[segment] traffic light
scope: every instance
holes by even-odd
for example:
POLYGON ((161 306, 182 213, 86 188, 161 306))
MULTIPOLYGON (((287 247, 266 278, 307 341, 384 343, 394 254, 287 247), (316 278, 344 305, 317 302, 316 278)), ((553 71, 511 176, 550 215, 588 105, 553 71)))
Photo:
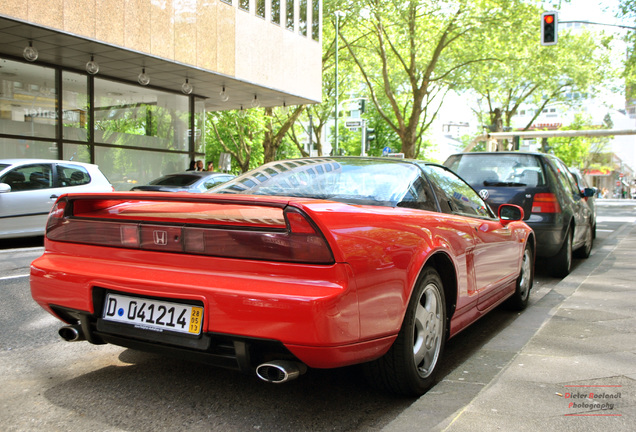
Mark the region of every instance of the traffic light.
POLYGON ((358 102, 359 106, 359 110, 361 114, 365 112, 365 107, 366 103, 365 99, 360 99, 358 102))
POLYGON ((367 152, 370 150, 370 143, 376 138, 374 134, 375 130, 374 128, 368 128, 367 126, 365 136, 365 148, 367 152))
POLYGON ((543 12, 541 20, 541 45, 546 46, 553 45, 557 45, 558 33, 558 21, 557 12, 543 12))

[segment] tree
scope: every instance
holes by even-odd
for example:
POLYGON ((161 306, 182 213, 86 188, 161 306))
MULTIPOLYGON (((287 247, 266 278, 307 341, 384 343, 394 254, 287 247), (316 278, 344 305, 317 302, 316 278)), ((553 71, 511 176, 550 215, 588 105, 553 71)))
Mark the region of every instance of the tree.
POLYGON ((361 2, 348 2, 346 7, 355 23, 356 32, 341 36, 354 61, 360 70, 369 92, 370 98, 379 115, 400 139, 402 150, 406 157, 417 157, 423 146, 423 134, 431 125, 447 91, 466 79, 469 64, 492 60, 486 48, 490 45, 486 35, 499 29, 513 12, 509 0, 465 0, 441 1, 366 0, 361 2))
POLYGON ((288 132, 305 109, 305 105, 300 105, 295 107, 289 115, 278 116, 274 114, 274 108, 265 108, 265 129, 262 144, 263 145, 264 157, 263 163, 267 163, 277 159, 278 152, 283 141, 288 132))
MULTIPOLYGON (((632 99, 636 98, 636 32, 632 31, 625 34, 625 39, 628 45, 628 51, 623 76, 625 80, 626 92, 626 96, 628 99, 632 99)), ((621 0, 619 17, 631 20, 632 22, 636 20, 636 0, 621 0)))
POLYGON ((235 170, 245 172, 260 165, 262 161, 262 147, 253 144, 262 139, 264 128, 264 120, 262 114, 257 110, 253 109, 242 112, 229 111, 208 112, 206 118, 207 128, 213 130, 214 134, 207 134, 206 151, 207 157, 217 161, 221 152, 229 153, 232 157, 235 170))
POLYGON ((491 53, 496 61, 485 63, 474 63, 471 68, 471 78, 467 86, 479 96, 477 112, 482 124, 487 125, 491 132, 499 132, 511 126, 511 122, 522 104, 529 104, 535 107, 534 115, 525 126, 524 130, 528 129, 548 104, 560 103, 570 106, 578 102, 565 96, 569 93, 579 92, 590 94, 611 76, 611 69, 603 66, 609 64, 609 55, 608 44, 611 38, 603 38, 600 43, 588 32, 571 34, 563 29, 559 31, 558 45, 543 48, 539 43, 541 9, 533 3, 520 2, 515 4, 515 13, 511 17, 507 31, 500 31, 491 35, 492 43, 491 53))
MULTIPOLYGON (((598 160, 600 155, 606 152, 609 145, 610 137, 559 137, 557 138, 549 138, 548 142, 552 152, 564 162, 567 166, 576 167, 583 171, 590 169, 594 163, 598 160)), ((561 128, 561 130, 583 130, 600 129, 601 127, 593 125, 591 117, 577 114, 573 122, 569 126, 561 128)), ((611 118, 607 116, 604 122, 604 128, 611 128, 611 118)))

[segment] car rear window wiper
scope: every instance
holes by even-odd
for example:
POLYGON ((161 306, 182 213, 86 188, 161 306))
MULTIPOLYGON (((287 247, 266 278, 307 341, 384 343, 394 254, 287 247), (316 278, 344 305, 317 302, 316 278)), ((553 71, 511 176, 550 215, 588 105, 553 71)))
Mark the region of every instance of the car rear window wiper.
POLYGON ((510 186, 508 187, 517 186, 527 186, 527 184, 523 183, 516 182, 512 182, 492 181, 485 181, 483 182, 484 186, 510 186))

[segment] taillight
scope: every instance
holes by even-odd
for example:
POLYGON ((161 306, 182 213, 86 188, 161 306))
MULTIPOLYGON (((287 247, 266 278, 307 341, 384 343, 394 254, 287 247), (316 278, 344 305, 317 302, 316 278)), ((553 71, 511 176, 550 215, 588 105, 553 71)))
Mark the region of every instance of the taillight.
POLYGON ((560 213, 561 211, 556 195, 552 193, 539 193, 535 194, 532 206, 532 213, 560 213))
POLYGON ((195 254, 221 257, 321 264, 329 264, 335 262, 331 250, 322 234, 305 215, 295 208, 287 209, 246 205, 242 206, 198 203, 195 208, 183 203, 170 203, 170 214, 164 214, 169 224, 159 224, 157 215, 160 207, 167 208, 166 203, 155 202, 156 212, 150 212, 149 202, 135 203, 107 200, 99 202, 76 200, 72 206, 58 203, 50 215, 46 238, 56 241, 167 252, 195 254), (122 214, 136 215, 139 220, 119 220, 122 214), (182 213, 177 210, 180 206, 189 211, 182 213), (204 214, 209 216, 202 220, 204 214))

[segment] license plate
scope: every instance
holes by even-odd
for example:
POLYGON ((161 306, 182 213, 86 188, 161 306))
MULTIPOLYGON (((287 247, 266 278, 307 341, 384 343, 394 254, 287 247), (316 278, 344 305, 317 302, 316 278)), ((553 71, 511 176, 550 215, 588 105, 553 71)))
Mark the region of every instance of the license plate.
POLYGON ((203 318, 203 307, 195 306, 152 299, 139 298, 114 294, 107 294, 103 314, 103 320, 130 324, 137 328, 160 332, 168 331, 200 335, 203 318))

